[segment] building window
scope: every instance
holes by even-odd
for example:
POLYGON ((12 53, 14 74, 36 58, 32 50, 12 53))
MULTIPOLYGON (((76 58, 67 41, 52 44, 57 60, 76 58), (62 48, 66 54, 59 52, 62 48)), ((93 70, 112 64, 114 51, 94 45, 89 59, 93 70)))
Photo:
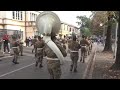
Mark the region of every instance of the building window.
POLYGON ((35 13, 34 15, 34 22, 35 20, 35 13))
POLYGON ((71 29, 70 27, 70 31, 71 33, 71 29))
POLYGON ((30 22, 31 20, 31 12, 30 14, 30 22))
POLYGON ((64 28, 65 31, 65 24, 63 24, 64 28))
POLYGON ((14 20, 15 18, 15 11, 12 11, 12 14, 14 20))
POLYGON ((16 11, 16 20, 18 17, 18 11, 16 11))
POLYGON ((34 14, 32 12, 32 22, 34 19, 34 14))
POLYGON ((23 20, 22 14, 22 10, 21 13, 21 20, 23 20))
POLYGON ((37 15, 36 13, 35 20, 36 22, 37 15))
POLYGON ((18 10, 18 20, 21 18, 19 17, 20 15, 18 10))

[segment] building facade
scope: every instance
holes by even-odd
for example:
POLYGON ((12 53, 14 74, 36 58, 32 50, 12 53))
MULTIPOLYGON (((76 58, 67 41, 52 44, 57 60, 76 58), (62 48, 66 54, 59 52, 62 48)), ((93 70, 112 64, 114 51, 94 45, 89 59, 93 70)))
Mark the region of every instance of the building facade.
MULTIPOLYGON (((24 42, 27 36, 28 37, 33 38, 34 36, 39 34, 39 33, 36 28, 35 23, 37 16, 41 13, 38 11, 0 11, 0 37, 1 37, 6 33, 11 36, 12 35, 20 36, 23 41, 24 42)), ((68 24, 64 22, 61 22, 61 28, 59 34, 63 35, 62 36, 63 38, 65 34, 65 36, 71 35, 72 32, 78 33, 79 29, 78 31, 78 28, 72 25, 68 24)))
POLYGON ((6 33, 9 35, 13 35, 14 34, 20 36, 22 39, 24 41, 26 37, 31 37, 35 35, 37 30, 36 31, 35 24, 36 19, 37 15, 41 12, 35 11, 0 11, 0 36, 1 38, 3 34, 6 33))
POLYGON ((73 32, 74 33, 77 35, 81 34, 80 33, 80 31, 76 26, 68 24, 69 23, 61 22, 61 28, 59 34, 63 36, 61 37, 67 36, 71 36, 73 32))

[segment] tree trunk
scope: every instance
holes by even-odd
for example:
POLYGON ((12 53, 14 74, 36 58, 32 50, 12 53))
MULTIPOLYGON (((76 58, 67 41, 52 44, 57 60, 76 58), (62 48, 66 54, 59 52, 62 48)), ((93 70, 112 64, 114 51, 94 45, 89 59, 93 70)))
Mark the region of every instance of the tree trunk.
MULTIPOLYGON (((118 36, 117 47, 116 58, 115 62, 112 66, 111 69, 113 69, 120 70, 120 19, 119 18, 118 27, 118 36)), ((119 16, 120 18, 120 11, 119 13, 119 16)))
POLYGON ((106 39, 105 46, 103 51, 106 52, 104 51, 112 52, 112 43, 111 39, 112 39, 111 33, 112 29, 111 31, 112 27, 112 23, 111 20, 112 22, 111 18, 112 19, 110 15, 108 17, 108 23, 107 32, 106 39))

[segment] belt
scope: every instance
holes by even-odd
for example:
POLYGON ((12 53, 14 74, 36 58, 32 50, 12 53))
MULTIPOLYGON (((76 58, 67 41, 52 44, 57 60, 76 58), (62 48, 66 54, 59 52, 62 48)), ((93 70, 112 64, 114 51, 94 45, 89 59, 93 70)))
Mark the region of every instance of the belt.
POLYGON ((47 60, 60 60, 57 58, 52 58, 46 57, 47 60))
POLYGON ((83 47, 87 47, 85 46, 80 46, 83 47))
POLYGON ((72 52, 80 52, 78 51, 69 51, 72 52))
POLYGON ((19 48, 17 47, 11 47, 14 48, 19 48))
POLYGON ((44 48, 37 48, 37 50, 42 50, 44 48))

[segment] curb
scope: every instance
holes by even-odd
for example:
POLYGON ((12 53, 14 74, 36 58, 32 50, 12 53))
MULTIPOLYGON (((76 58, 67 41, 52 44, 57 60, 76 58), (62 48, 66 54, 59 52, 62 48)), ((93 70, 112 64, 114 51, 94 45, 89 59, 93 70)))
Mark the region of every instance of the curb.
POLYGON ((94 50, 92 55, 91 55, 90 59, 86 68, 82 79, 91 79, 92 77, 92 75, 94 64, 95 59, 96 55, 97 48, 94 49, 96 50, 94 50))
POLYGON ((96 50, 95 50, 93 58, 91 63, 91 67, 89 71, 88 76, 86 79, 92 79, 92 76, 94 68, 96 57, 96 50))

